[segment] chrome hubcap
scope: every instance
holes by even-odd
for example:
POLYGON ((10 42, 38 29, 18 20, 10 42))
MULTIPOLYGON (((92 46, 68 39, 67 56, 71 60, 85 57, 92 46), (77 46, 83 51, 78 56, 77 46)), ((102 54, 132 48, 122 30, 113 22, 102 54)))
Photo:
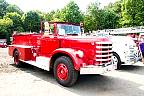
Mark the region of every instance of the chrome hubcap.
POLYGON ((112 56, 112 63, 116 65, 118 64, 118 60, 116 56, 112 56))

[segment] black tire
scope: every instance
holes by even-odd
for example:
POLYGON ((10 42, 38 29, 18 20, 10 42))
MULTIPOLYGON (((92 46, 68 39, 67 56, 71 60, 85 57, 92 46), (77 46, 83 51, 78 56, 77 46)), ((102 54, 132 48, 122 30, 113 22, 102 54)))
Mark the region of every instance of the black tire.
POLYGON ((17 50, 15 51, 14 52, 13 58, 14 56, 14 62, 15 66, 19 68, 20 67, 22 67, 22 63, 19 59, 19 52, 17 50))
POLYGON ((113 51, 112 62, 113 63, 117 63, 117 70, 120 70, 121 66, 121 60, 118 54, 114 52, 113 51), (117 58, 117 62, 114 61, 114 58, 116 60, 117 58))
POLYGON ((54 76, 59 84, 63 85, 61 86, 69 87, 75 84, 78 78, 78 71, 75 70, 72 62, 70 58, 65 56, 60 56, 62 57, 57 58, 54 64, 54 71, 53 69, 54 73, 54 76), (67 75, 64 77, 67 77, 67 79, 61 78, 63 79, 59 78, 61 76, 58 76, 58 75, 59 70, 61 72, 59 74, 63 74, 61 73, 62 69, 61 71, 58 69, 62 67, 59 67, 60 66, 62 65, 66 67, 63 67, 63 68, 67 69, 67 75))

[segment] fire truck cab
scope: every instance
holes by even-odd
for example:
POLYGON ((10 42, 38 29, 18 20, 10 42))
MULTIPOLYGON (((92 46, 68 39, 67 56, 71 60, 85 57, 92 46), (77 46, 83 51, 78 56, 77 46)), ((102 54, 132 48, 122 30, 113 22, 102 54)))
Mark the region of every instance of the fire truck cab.
POLYGON ((38 34, 34 33, 25 33, 13 34, 12 44, 9 47, 9 56, 13 56, 15 65, 19 67, 23 66, 21 62, 25 62, 25 64, 30 64, 48 71, 52 70, 54 73, 54 77, 56 78, 57 82, 64 86, 71 86, 76 82, 79 73, 82 74, 101 74, 115 69, 116 67, 117 66, 111 63, 112 49, 112 43, 109 39, 105 38, 98 38, 85 36, 81 36, 81 29, 79 24, 70 23, 62 22, 48 22, 50 23, 45 23, 45 31, 38 34))

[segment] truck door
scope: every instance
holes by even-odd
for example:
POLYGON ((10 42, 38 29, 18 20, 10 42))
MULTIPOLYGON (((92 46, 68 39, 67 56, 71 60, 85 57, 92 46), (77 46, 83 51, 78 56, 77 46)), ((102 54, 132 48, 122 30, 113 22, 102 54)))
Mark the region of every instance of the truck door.
POLYGON ((45 37, 44 37, 41 39, 40 52, 41 55, 47 56, 56 49, 59 48, 59 40, 56 36, 50 35, 45 37))
POLYGON ((49 56, 50 52, 51 53, 58 48, 59 48, 59 38, 58 40, 57 36, 53 35, 55 34, 54 29, 55 28, 53 23, 51 24, 50 24, 47 22, 46 21, 44 25, 45 25, 44 33, 40 41, 40 55, 43 56, 49 56))

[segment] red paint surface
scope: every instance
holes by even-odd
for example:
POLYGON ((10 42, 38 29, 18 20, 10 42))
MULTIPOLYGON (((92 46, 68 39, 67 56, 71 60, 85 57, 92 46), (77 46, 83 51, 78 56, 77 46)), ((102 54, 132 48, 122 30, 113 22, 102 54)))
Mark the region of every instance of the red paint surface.
POLYGON ((57 67, 57 75, 60 80, 67 80, 68 76, 68 69, 65 65, 61 63, 61 65, 60 63, 57 67))
MULTIPOLYGON (((74 68, 77 70, 79 70, 79 69, 84 63, 88 65, 88 64, 97 65, 93 63, 97 62, 96 61, 96 50, 97 52, 96 46, 100 46, 101 45, 97 45, 96 42, 106 42, 110 41, 106 38, 87 37, 77 36, 70 36, 72 35, 64 36, 59 36, 57 30, 57 22, 55 22, 54 25, 54 30, 53 34, 49 35, 35 34, 17 34, 13 35, 13 39, 12 44, 14 46, 10 46, 9 49, 9 53, 12 57, 13 52, 15 48, 19 50, 21 54, 20 57, 23 60, 35 60, 33 56, 33 52, 31 48, 26 49, 24 48, 19 48, 15 47, 15 45, 19 45, 32 46, 33 49, 35 49, 35 54, 36 52, 38 57, 39 56, 51 57, 56 54, 58 53, 62 53, 68 55, 72 60, 74 64, 74 68), (78 51, 79 50, 83 51, 84 55, 84 57, 82 58, 78 58, 80 57, 76 56, 76 53, 74 52, 78 51)), ((74 25, 73 23, 61 23, 63 24, 74 25)), ((59 22, 58 24, 60 24, 59 22)), ((108 60, 107 62, 109 62, 108 60)))

